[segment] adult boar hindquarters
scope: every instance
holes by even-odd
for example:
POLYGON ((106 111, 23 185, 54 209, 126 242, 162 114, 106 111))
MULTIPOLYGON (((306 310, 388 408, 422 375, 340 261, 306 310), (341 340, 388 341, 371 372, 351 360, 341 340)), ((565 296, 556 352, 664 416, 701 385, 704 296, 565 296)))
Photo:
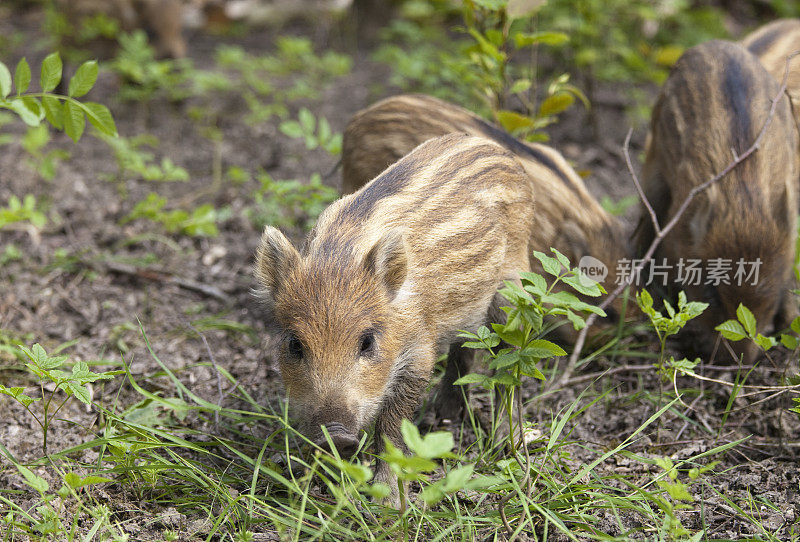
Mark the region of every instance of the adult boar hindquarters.
MULTIPOLYGON (((656 262, 668 261, 670 290, 685 289, 689 298, 709 303, 709 308, 690 326, 696 333, 694 346, 699 353, 708 353, 714 344, 715 326, 730 318, 735 319, 739 302, 747 306, 756 317, 759 332, 767 333, 776 322, 781 326, 789 309, 797 223, 798 138, 788 98, 782 97, 758 150, 712 186, 697 195, 673 230, 665 237, 656 255, 656 262), (725 283, 704 275, 699 284, 676 284, 679 262, 698 260, 709 270, 714 262, 732 267, 725 283), (759 278, 735 277, 740 261, 746 271, 757 265, 759 278)), ((677 62, 662 89, 653 113, 643 172, 644 189, 662 227, 674 216, 691 190, 716 175, 754 143, 768 117, 772 101, 779 93, 779 86, 753 55, 737 44, 713 40, 690 49, 677 62)), ((647 247, 655 235, 645 212, 640 231, 640 247, 647 247)), ((751 361, 757 350, 741 341, 737 346, 751 361)))
MULTIPOLYGON (((518 271, 529 270, 529 243, 534 217, 532 184, 512 154, 489 140, 454 133, 424 143, 354 194, 340 199, 323 212, 300 254, 276 228, 266 227, 258 252, 256 274, 281 335, 278 358, 289 401, 305 433, 318 444, 324 442, 321 426, 327 427, 335 444, 353 451, 360 431, 375 421, 377 448, 381 450, 383 436, 404 449, 400 428, 401 419, 412 417, 438 356, 458 341, 458 330, 476 331, 495 312, 497 291, 505 279, 518 280, 518 271)), ((380 462, 376 478, 387 483, 393 478, 387 465, 380 462)), ((396 483, 391 483, 393 498, 397 503, 396 483)))

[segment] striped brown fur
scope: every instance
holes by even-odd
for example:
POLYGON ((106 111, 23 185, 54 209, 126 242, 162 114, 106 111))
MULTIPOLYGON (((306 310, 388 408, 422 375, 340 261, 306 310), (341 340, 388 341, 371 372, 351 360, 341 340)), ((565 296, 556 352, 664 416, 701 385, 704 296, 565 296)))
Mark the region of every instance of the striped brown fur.
MULTIPOLYGON (((761 27, 749 34, 740 43, 759 59, 769 73, 778 81, 783 81, 785 74, 787 56, 800 51, 800 19, 780 19, 761 27)), ((787 91, 792 101, 793 108, 796 121, 800 124, 800 55, 791 61, 787 84, 787 91)))
MULTIPOLYGON (((426 95, 401 95, 382 100, 356 114, 347 125, 343 138, 342 173, 342 193, 354 191, 427 139, 454 132, 459 132, 490 138, 514 153, 536 187, 537 203, 536 225, 530 243, 532 248, 549 254, 550 246, 559 249, 576 266, 584 255, 591 255, 605 264, 610 271, 603 284, 609 292, 615 287, 617 263, 628 256, 628 244, 621 221, 607 212, 588 191, 583 181, 559 152, 548 146, 520 141, 500 128, 453 104, 426 95)), ((563 326, 560 331, 567 341, 575 337, 572 326, 563 326)), ((621 301, 617 301, 609 312, 612 316, 620 311, 621 301)), ((531 263, 537 272, 542 272, 537 259, 531 263)))
MULTIPOLYGON (((284 339, 278 358, 290 405, 297 410, 302 429, 312 438, 323 443, 320 425, 327 426, 337 448, 352 451, 358 432, 375 419, 378 446, 384 435, 401 447, 400 420, 412 417, 438 356, 456 342, 458 330, 475 330, 487 321, 501 283, 529 269, 529 241, 533 224, 533 186, 512 154, 487 139, 453 134, 427 141, 355 193, 338 200, 323 212, 300 253, 272 226, 265 230, 258 253, 256 274, 284 339)), ((378 479, 389 479, 386 465, 379 466, 378 479)), ((464 358, 455 348, 453 366, 464 358)))
MULTIPOLYGON (((665 257, 673 267, 681 259, 701 259, 705 263, 714 258, 762 262, 757 285, 718 285, 681 286, 690 298, 711 303, 694 328, 700 334, 694 345, 699 352, 707 352, 713 344, 714 326, 733 317, 740 301, 752 310, 763 333, 784 316, 789 305, 797 220, 798 140, 788 99, 783 98, 759 149, 725 177, 696 197, 674 229, 664 240, 656 256, 658 263, 665 257)), ((722 171, 733 159, 732 153, 742 154, 755 140, 767 118, 771 101, 778 94, 779 86, 753 55, 739 45, 721 41, 712 41, 689 49, 677 62, 663 87, 653 112, 643 175, 644 188, 662 226, 674 215, 690 190, 722 171)), ((653 230, 644 212, 640 241, 643 248, 653 239, 653 230)), ((751 349, 747 353, 749 359, 756 352, 751 349)), ((674 273, 668 283, 674 286, 674 273)))

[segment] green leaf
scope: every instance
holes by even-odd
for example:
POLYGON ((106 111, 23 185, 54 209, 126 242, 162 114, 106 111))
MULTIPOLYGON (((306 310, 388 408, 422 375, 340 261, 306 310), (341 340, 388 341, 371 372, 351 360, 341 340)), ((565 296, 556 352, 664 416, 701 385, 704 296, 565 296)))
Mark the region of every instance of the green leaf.
POLYGON ((573 95, 565 92, 561 92, 548 97, 541 103, 539 110, 539 117, 548 117, 562 112, 568 108, 574 103, 575 99, 573 95))
POLYGON ((451 493, 463 489, 467 484, 473 474, 475 465, 473 464, 468 464, 453 469, 448 473, 444 479, 443 488, 446 493, 451 493))
POLYGON ((84 110, 89 121, 97 130, 106 135, 113 137, 117 137, 118 133, 112 116, 108 108, 104 105, 98 103, 90 102, 83 103, 77 102, 80 107, 84 110))
POLYGON ((58 51, 50 54, 43 60, 41 68, 40 82, 41 90, 44 92, 50 92, 54 90, 62 78, 62 62, 58 51))
POLYGON ((545 358, 557 356, 565 356, 566 352, 559 345, 543 339, 535 339, 528 344, 523 351, 528 355, 538 358, 545 358))
POLYGON ((565 313, 566 317, 572 324, 575 330, 580 330, 587 325, 584 319, 573 312, 567 309, 565 313))
POLYGON ((533 119, 513 111, 501 110, 496 113, 496 119, 505 130, 512 133, 518 132, 519 130, 533 128, 535 124, 533 119))
POLYGON ((0 383, 0 394, 8 395, 26 407, 39 399, 35 399, 23 393, 25 388, 19 387, 15 387, 7 388, 0 383))
POLYGON ((72 100, 65 101, 63 106, 64 126, 64 131, 74 142, 78 142, 84 132, 85 126, 85 119, 84 112, 76 102, 72 100))
POLYGON ((754 340, 758 346, 762 348, 765 351, 767 351, 778 344, 778 341, 773 337, 764 336, 760 333, 758 333, 754 340))
POLYGON ((406 444, 410 450, 414 451, 422 446, 422 440, 418 428, 413 423, 406 419, 403 419, 401 423, 401 433, 406 444))
POLYGON ((725 338, 734 341, 738 341, 747 337, 746 332, 740 323, 734 320, 729 320, 715 327, 715 330, 719 331, 725 338))
POLYGON ((96 61, 87 61, 80 66, 69 82, 68 93, 69 97, 77 98, 82 96, 89 92, 94 85, 98 75, 98 65, 96 61))
POLYGON ((74 395, 80 401, 85 404, 91 404, 91 395, 88 389, 84 385, 74 382, 66 382, 59 385, 59 388, 70 394, 74 395))
POLYGON ((27 91, 29 87, 31 79, 31 71, 27 60, 23 57, 17 64, 15 72, 15 85, 18 96, 19 95, 27 91))
POLYGON ((299 111, 298 118, 299 122, 305 134, 313 134, 315 130, 316 120, 313 114, 309 109, 304 107, 299 111))
POLYGON ((756 333, 756 320, 753 314, 747 307, 740 303, 736 312, 737 318, 742 324, 749 337, 754 337, 756 333))
POLYGON ((531 88, 532 84, 531 79, 521 79, 514 82, 514 83, 510 88, 510 92, 516 94, 522 93, 527 91, 531 88))
POLYGON ((303 137, 303 129, 298 121, 292 120, 288 120, 281 123, 279 127, 280 131, 289 137, 294 138, 298 138, 303 137))
POLYGON ((481 384, 484 384, 487 380, 487 376, 477 373, 470 373, 463 376, 454 382, 454 385, 481 384))
POLYGON ((792 320, 790 327, 793 331, 798 334, 800 334, 800 316, 799 316, 792 320))
POLYGON ((41 477, 33 473, 31 470, 24 466, 20 465, 15 465, 24 478, 27 484, 37 491, 42 494, 46 493, 49 489, 49 485, 47 481, 41 477))
MULTIPOLYGON (((581 274, 584 279, 574 275, 564 276, 561 281, 567 284, 580 293, 592 297, 599 297, 601 294, 600 288, 596 282, 581 274)), ((579 269, 577 273, 581 273, 579 269)))
POLYGON ((684 47, 677 45, 667 45, 669 46, 660 47, 655 50, 655 62, 661 66, 670 67, 677 61, 684 52, 684 47))
POLYGON ((11 74, 8 68, 4 63, 0 62, 0 98, 6 99, 11 92, 12 86, 12 79, 11 74))
POLYGON ((561 265, 567 269, 570 269, 570 262, 568 258, 562 253, 556 249, 551 247, 550 251, 554 254, 561 265))
POLYGON ((52 96, 44 96, 42 99, 42 104, 46 118, 55 129, 63 130, 63 110, 61 104, 58 99, 52 96))
POLYGON ((653 316, 657 313, 653 308, 653 299, 647 290, 643 289, 636 295, 637 304, 642 312, 649 316, 653 316))
POLYGON ((520 359, 519 355, 515 349, 505 349, 503 352, 489 362, 489 368, 493 370, 499 370, 518 363, 520 359))
POLYGON ((443 489, 443 482, 441 480, 433 484, 424 487, 418 496, 428 505, 434 505, 443 499, 446 495, 443 489))
POLYGON ((8 108, 17 113, 24 123, 30 126, 38 126, 42 117, 41 116, 42 112, 36 100, 29 96, 22 96, 24 97, 13 98, 8 104, 8 108))
POLYGON ((688 491, 688 486, 681 482, 677 482, 670 483, 664 480, 659 480, 658 485, 668 493, 673 500, 690 502, 694 500, 692 496, 688 491))
POLYGON ((554 276, 559 276, 560 272, 561 274, 562 267, 560 263, 557 259, 549 257, 543 253, 538 251, 534 251, 533 254, 541 263, 544 271, 554 276))
POLYGON ((454 441, 453 434, 449 431, 437 431, 439 432, 428 433, 423 439, 422 446, 417 450, 413 450, 418 456, 428 459, 452 457, 451 451, 454 446, 454 441))
POLYGON ((788 349, 793 350, 797 348, 799 342, 797 337, 792 335, 782 334, 781 337, 781 344, 788 349))
POLYGON ((522 272, 520 274, 523 280, 528 282, 529 284, 525 285, 524 289, 529 292, 535 295, 540 296, 545 294, 547 290, 546 280, 540 274, 529 272, 522 272))

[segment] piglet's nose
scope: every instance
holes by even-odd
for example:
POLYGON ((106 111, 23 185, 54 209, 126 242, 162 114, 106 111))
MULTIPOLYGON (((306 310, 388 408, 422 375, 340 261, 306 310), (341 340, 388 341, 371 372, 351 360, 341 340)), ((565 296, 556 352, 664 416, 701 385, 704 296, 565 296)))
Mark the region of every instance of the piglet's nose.
MULTIPOLYGON (((344 458, 349 458, 353 456, 358 449, 359 444, 359 440, 340 423, 333 422, 325 425, 333 444, 340 455, 344 458)), ((328 441, 323 436, 318 443, 323 449, 329 449, 328 441)))

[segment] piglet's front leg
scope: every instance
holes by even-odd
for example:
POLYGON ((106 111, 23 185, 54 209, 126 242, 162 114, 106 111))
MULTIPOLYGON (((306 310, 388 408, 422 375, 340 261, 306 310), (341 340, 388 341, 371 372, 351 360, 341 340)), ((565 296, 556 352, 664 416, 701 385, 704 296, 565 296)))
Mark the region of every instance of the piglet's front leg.
MULTIPOLYGON (((403 419, 412 419, 416 409, 420 402, 420 398, 430 378, 416 373, 411 369, 406 369, 398 377, 393 387, 391 396, 387 398, 376 421, 375 430, 375 445, 376 455, 385 451, 384 437, 404 453, 408 451, 401 432, 401 424, 403 419)), ((384 501, 385 505, 397 508, 404 507, 405 503, 401 503, 398 480, 387 462, 379 459, 376 466, 375 481, 387 484, 390 489, 390 494, 384 501)))

